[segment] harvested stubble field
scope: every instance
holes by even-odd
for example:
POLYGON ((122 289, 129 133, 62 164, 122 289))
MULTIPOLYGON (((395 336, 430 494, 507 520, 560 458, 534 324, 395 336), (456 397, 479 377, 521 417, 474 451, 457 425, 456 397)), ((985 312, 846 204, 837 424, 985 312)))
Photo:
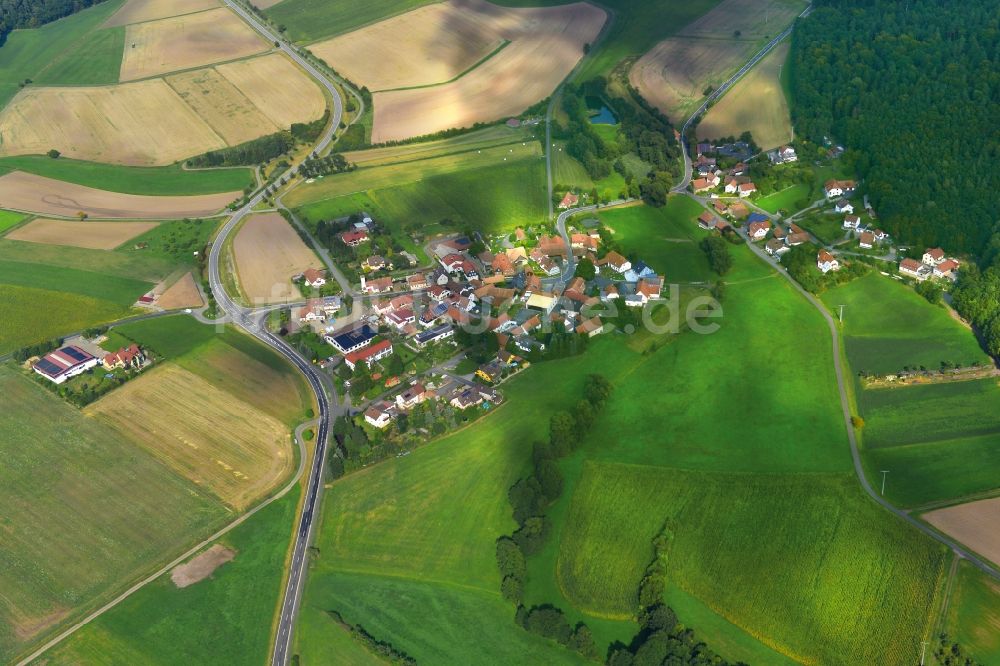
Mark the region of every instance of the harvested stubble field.
POLYGON ((782 67, 788 54, 789 44, 787 39, 761 61, 712 107, 698 125, 697 132, 699 139, 713 139, 728 136, 738 136, 745 131, 751 131, 756 144, 765 150, 779 146, 792 140, 792 130, 789 107, 779 80, 782 67))
POLYGON ((220 3, 216 0, 128 0, 120 9, 107 20, 105 26, 119 26, 150 21, 197 12, 218 7, 220 3))
POLYGON ((232 247, 241 290, 251 303, 260 304, 301 300, 301 293, 290 277, 310 268, 320 268, 322 264, 310 248, 306 246, 299 236, 284 218, 275 213, 253 215, 245 222, 236 235, 232 247))
POLYGON ((311 45, 310 50, 350 79, 375 91, 443 83, 452 80, 500 47, 505 42, 483 10, 494 6, 460 0, 450 1, 429 5, 357 30, 336 38, 311 45))
MULTIPOLYGON (((274 127, 289 127, 292 122, 307 122, 321 117, 326 102, 318 86, 282 54, 268 54, 217 66, 215 71, 227 80, 225 84, 204 70, 193 76, 213 83, 205 87, 184 89, 185 81, 190 88, 191 78, 179 78, 181 89, 202 95, 196 105, 188 103, 165 79, 158 78, 115 85, 91 87, 26 87, 0 114, 0 155, 43 154, 54 146, 69 158, 135 166, 163 166, 200 153, 232 145, 213 129, 213 122, 236 141, 271 133, 274 127), (245 114, 263 114, 274 126, 259 121, 255 132, 234 127, 249 117, 245 114)), ((186 98, 193 103, 194 94, 186 98)))
POLYGON ((193 274, 189 272, 184 274, 181 278, 165 289, 156 303, 163 309, 193 308, 202 306, 204 303, 194 279, 193 274))
POLYGON ((238 88, 215 69, 202 69, 172 75, 165 78, 168 85, 229 145, 236 145, 281 130, 242 94, 238 88))
POLYGON ((38 218, 6 235, 7 239, 54 245, 69 246, 103 250, 110 250, 139 235, 148 231, 157 225, 152 222, 104 222, 100 221, 84 222, 38 218))
POLYGON ((923 519, 942 532, 954 538, 996 564, 1000 564, 1000 528, 1000 498, 993 498, 966 503, 933 511, 922 515, 923 519))
POLYGON ((219 567, 233 560, 236 555, 234 551, 218 543, 188 561, 175 567, 170 574, 171 580, 177 588, 186 588, 207 578, 219 567))
POLYGON ((682 119, 703 100, 707 86, 717 86, 742 66, 767 39, 779 33, 804 9, 805 4, 799 0, 725 0, 673 36, 663 40, 636 62, 629 73, 630 81, 645 98, 676 122, 682 119), (740 36, 734 34, 738 29, 740 36))
POLYGON ((291 470, 293 461, 288 430, 283 424, 200 377, 176 365, 167 364, 150 370, 86 408, 85 415, 96 417, 135 442, 192 483, 211 492, 236 510, 242 510, 267 493, 291 470))
POLYGON ((126 28, 125 49, 120 72, 120 81, 129 81, 252 55, 266 50, 270 47, 250 26, 226 7, 131 25, 126 28))
POLYGON ((96 419, 89 418, 31 380, 8 368, 0 368, 0 449, 4 462, 0 469, 0 502, 5 508, 3 519, 4 545, 0 553, 0 661, 8 663, 31 642, 39 640, 45 632, 136 576, 224 518, 226 510, 210 493, 191 484, 142 449, 96 419))
POLYGON ((238 191, 192 196, 150 196, 126 194, 101 190, 20 172, 14 172, 0 176, 0 206, 47 215, 74 217, 81 211, 94 218, 131 219, 165 219, 191 217, 204 217, 217 213, 242 194, 238 191))
MULTIPOLYGON (((375 143, 403 139, 516 115, 550 93, 583 56, 583 47, 595 39, 608 15, 593 5, 577 3, 555 7, 514 9, 498 7, 485 2, 470 0, 463 8, 463 12, 483 22, 500 37, 512 42, 479 66, 452 82, 430 87, 375 93, 374 98, 374 121, 371 140, 375 143)), ((406 43, 397 45, 399 53, 406 58, 413 57, 414 50, 406 43)))

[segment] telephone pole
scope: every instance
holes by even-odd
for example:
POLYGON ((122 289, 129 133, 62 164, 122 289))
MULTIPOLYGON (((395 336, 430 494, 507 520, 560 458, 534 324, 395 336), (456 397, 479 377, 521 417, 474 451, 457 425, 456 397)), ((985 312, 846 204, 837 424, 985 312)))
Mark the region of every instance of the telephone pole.
POLYGON ((839 321, 842 325, 843 317, 843 310, 845 306, 844 304, 840 304, 839 306, 838 304, 839 312, 839 321))
POLYGON ((922 649, 921 654, 920 666, 924 666, 925 660, 925 656, 926 648, 928 644, 928 641, 922 641, 921 644, 922 649))
POLYGON ((885 487, 886 483, 886 476, 889 472, 889 470, 881 470, 882 477, 881 494, 882 495, 884 496, 885 487))

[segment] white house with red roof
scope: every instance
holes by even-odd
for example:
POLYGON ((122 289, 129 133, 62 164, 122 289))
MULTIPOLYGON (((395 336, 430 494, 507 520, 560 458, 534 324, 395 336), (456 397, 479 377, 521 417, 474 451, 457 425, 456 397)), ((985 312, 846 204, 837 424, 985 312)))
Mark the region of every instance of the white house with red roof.
POLYGON ((61 384, 71 378, 79 375, 97 366, 99 362, 97 358, 77 346, 68 345, 47 354, 31 366, 35 372, 56 384, 61 384))
POLYGON ((345 362, 351 370, 354 370, 357 364, 363 362, 370 368, 372 364, 391 355, 393 351, 392 341, 388 340, 384 340, 345 355, 345 362))
POLYGON ((955 273, 959 267, 958 261, 949 258, 934 266, 933 271, 933 276, 936 278, 948 278, 950 279, 956 277, 955 273))
POLYGON ((821 250, 818 254, 817 259, 817 266, 821 272, 825 274, 831 271, 835 271, 839 270, 840 266, 839 262, 832 254, 825 250, 821 250))
POLYGON ((922 263, 929 266, 935 266, 942 263, 946 258, 943 249, 939 248, 931 248, 926 250, 922 258, 922 263))
POLYGON ((920 281, 927 279, 931 273, 931 271, 928 266, 914 259, 906 258, 899 263, 899 273, 905 275, 912 277, 920 281))
POLYGON ((567 192, 563 198, 560 202, 558 206, 559 209, 567 209, 572 208, 577 206, 579 202, 579 197, 571 192, 567 192))
POLYGON ((326 275, 325 270, 309 268, 303 272, 303 280, 306 286, 313 287, 319 287, 326 284, 326 275))

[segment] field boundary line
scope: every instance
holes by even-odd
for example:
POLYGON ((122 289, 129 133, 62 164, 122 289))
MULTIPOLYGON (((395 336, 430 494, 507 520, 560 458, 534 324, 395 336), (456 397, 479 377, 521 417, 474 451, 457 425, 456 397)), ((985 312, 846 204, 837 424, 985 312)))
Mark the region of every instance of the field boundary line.
POLYGON ((76 623, 52 638, 26 657, 17 662, 17 666, 26 666, 74 633, 118 605, 133 594, 197 553, 204 548, 239 526, 255 514, 286 495, 300 480, 305 469, 306 454, 300 435, 302 430, 311 424, 318 424, 318 419, 314 418, 297 426, 295 430, 294 442, 300 449, 300 459, 298 468, 286 485, 234 520, 151 574, 142 579, 111 600, 95 610, 76 623))
POLYGON ((487 62, 497 55, 513 42, 507 39, 502 39, 500 45, 469 67, 450 79, 445 81, 418 85, 376 90, 372 91, 372 94, 431 88, 446 85, 452 83, 465 76, 487 62))

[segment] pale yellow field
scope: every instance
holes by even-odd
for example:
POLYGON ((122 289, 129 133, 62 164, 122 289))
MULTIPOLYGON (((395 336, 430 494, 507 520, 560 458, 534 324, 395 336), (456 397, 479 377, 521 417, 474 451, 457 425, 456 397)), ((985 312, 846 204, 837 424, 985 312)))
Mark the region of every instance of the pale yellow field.
POLYGON ((291 226, 277 213, 253 215, 240 229, 233 242, 233 250, 238 274, 242 291, 253 304, 261 304, 301 300, 301 295, 297 287, 292 283, 291 277, 309 268, 320 268, 321 264, 315 254, 303 242, 291 226))
POLYGON ((225 147, 225 142, 161 79, 117 85, 96 87, 30 87, 23 89, 0 114, 0 155, 42 154, 52 148, 60 150, 64 156, 85 160, 133 165, 165 165, 202 152, 225 147))
POLYGON ((209 68, 176 74, 165 77, 167 83, 228 145, 236 145, 258 137, 276 132, 280 129, 256 107, 231 83, 214 69, 209 68))
POLYGON ((248 25, 227 8, 217 8, 212 10, 130 25, 126 29, 125 49, 120 72, 120 81, 128 81, 253 55, 269 49, 269 44, 248 25))
POLYGON ((244 509, 277 485, 293 469, 289 430, 280 422, 179 366, 166 363, 149 370, 86 408, 85 413, 106 422, 197 485, 207 488, 236 510, 244 509))
POLYGON ((738 136, 743 132, 749 130, 758 146, 764 150, 781 146, 792 139, 792 130, 789 107, 780 83, 779 77, 789 49, 787 40, 780 44, 722 97, 706 114, 697 127, 698 139, 711 139, 729 136, 738 136))
POLYGON ((154 222, 134 222, 70 221, 39 218, 7 234, 6 238, 13 240, 95 249, 110 250, 156 226, 154 222))
POLYGON ((140 166, 164 165, 271 133, 295 122, 307 122, 322 117, 326 101, 317 85, 283 55, 272 54, 169 77, 170 84, 161 78, 108 86, 86 87, 25 87, 0 114, 0 155, 43 154, 54 147, 68 157, 92 161, 140 166))
POLYGON ((160 296, 157 303, 162 309, 171 309, 200 307, 204 304, 200 293, 192 275, 189 271, 165 290, 160 296))
POLYGON ((216 70, 237 88, 266 116, 278 127, 288 129, 293 122, 307 122, 321 118, 325 109, 325 99, 317 83, 280 52, 255 58, 217 66, 216 70))
POLYGON ((995 563, 1000 564, 1000 497, 972 502, 929 512, 921 517, 942 532, 954 538, 995 563))
POLYGON ((109 18, 105 25, 109 27, 126 25, 186 14, 213 8, 220 6, 218 0, 128 0, 119 10, 109 18))
MULTIPOLYGON (((481 65, 452 83, 410 90, 375 93, 374 98, 374 119, 372 139, 374 143, 407 138, 519 114, 527 107, 548 95, 571 70, 583 55, 583 46, 595 39, 606 19, 606 13, 594 5, 580 3, 544 8, 506 9, 476 0, 469 0, 464 11, 489 24, 495 32, 512 43, 481 65)), ((404 55, 414 56, 408 44, 403 43, 397 46, 404 55)))
POLYGON ((801 0, 724 0, 720 4, 673 36, 657 44, 634 64, 629 74, 630 81, 646 99, 676 122, 681 121, 703 101, 705 88, 721 84, 757 52, 766 40, 782 31, 807 5, 801 0), (738 30, 742 33, 738 39, 733 33, 738 30))
POLYGON ((489 14, 480 9, 481 2, 471 7, 468 2, 453 0, 425 6, 338 37, 309 46, 312 52, 334 66, 348 78, 375 91, 411 86, 441 83, 451 80, 502 45, 503 40, 489 14))
POLYGON ((192 196, 146 196, 125 194, 105 191, 16 171, 0 176, 0 207, 49 215, 72 217, 82 211, 95 218, 132 219, 171 219, 204 217, 217 213, 243 193, 237 191, 217 194, 192 196))

